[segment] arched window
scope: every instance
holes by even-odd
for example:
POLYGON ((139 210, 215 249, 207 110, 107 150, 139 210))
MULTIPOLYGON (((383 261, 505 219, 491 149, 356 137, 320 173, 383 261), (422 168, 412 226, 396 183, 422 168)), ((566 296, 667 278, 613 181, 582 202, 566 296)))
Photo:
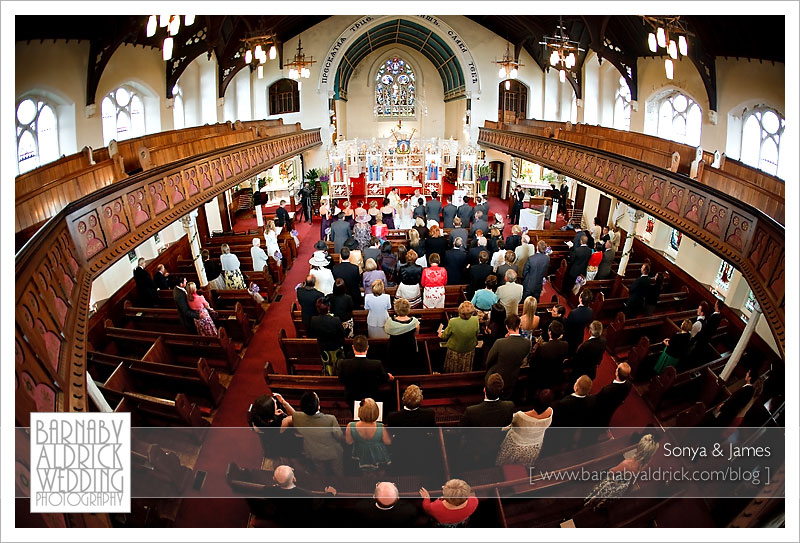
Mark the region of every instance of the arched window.
POLYGON ((741 162, 760 169, 769 174, 777 175, 780 144, 780 140, 784 129, 785 120, 775 109, 761 106, 750 111, 746 111, 743 120, 741 156, 741 162))
POLYGON ((498 99, 499 121, 515 123, 517 119, 526 119, 527 97, 527 87, 523 84, 516 80, 509 79, 504 81, 500 82, 498 99))
POLYGON ((658 115, 657 136, 663 138, 698 147, 700 143, 702 116, 701 108, 694 100, 676 90, 664 97, 659 104, 658 115))
POLYGON ((16 108, 17 144, 18 158, 18 173, 21 174, 31 170, 41 165, 55 160, 60 156, 55 108, 40 98, 30 97, 19 101, 16 108))
POLYGON ((619 77, 619 87, 616 93, 614 105, 614 129, 629 131, 630 127, 631 107, 631 95, 630 90, 624 77, 619 77))
POLYGON ((730 286, 730 281, 732 277, 734 269, 733 266, 725 261, 721 261, 713 286, 725 292, 727 292, 730 286))
POLYGON ((416 84, 414 71, 406 62, 398 57, 393 57, 385 61, 378 69, 375 80, 376 84, 375 91, 375 116, 380 117, 415 117, 415 92, 416 84))
POLYGON ((300 99, 298 82, 292 79, 281 79, 272 84, 269 88, 270 112, 271 115, 298 112, 300 111, 300 99))
POLYGON ((185 127, 185 121, 184 108, 181 88, 176 84, 173 88, 173 128, 177 130, 185 127))
POLYGON ((104 144, 107 145, 113 139, 118 141, 145 135, 145 125, 143 101, 137 92, 128 86, 122 86, 108 94, 103 100, 101 104, 104 144))

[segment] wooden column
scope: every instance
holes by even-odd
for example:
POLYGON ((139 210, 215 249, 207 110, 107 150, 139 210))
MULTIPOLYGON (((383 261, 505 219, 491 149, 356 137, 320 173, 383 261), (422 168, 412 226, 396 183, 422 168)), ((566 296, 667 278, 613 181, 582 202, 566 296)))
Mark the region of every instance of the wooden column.
POLYGON ((211 236, 204 203, 197 208, 197 218, 196 220, 199 239, 202 246, 206 246, 211 236))
POLYGON ((222 227, 224 231, 232 231, 232 223, 227 203, 226 201, 227 199, 225 195, 228 191, 224 191, 217 197, 217 201, 220 213, 222 227))

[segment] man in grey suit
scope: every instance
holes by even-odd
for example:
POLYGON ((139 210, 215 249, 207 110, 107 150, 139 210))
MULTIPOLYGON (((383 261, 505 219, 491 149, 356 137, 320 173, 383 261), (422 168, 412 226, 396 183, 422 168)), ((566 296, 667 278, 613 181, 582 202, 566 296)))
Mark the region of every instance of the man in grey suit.
POLYGON ((462 238, 462 245, 466 250, 468 239, 468 233, 467 229, 462 226, 462 219, 459 217, 454 217, 453 228, 450 233, 450 237, 451 243, 457 238, 462 238))
POLYGON ((482 211, 484 219, 488 220, 489 216, 489 204, 488 197, 484 195, 485 196, 477 196, 475 199, 479 201, 473 209, 473 219, 475 211, 482 211))
POLYGON ((442 209, 442 217, 444 225, 444 228, 454 228, 453 221, 456 216, 458 208, 452 204, 451 199, 446 199, 446 205, 442 209))
POLYGON ((179 319, 186 329, 192 333, 197 333, 196 327, 194 323, 194 319, 198 319, 200 315, 198 311, 189 308, 186 287, 187 281, 185 277, 180 277, 176 286, 173 291, 173 296, 177 307, 179 319))
POLYGON ((484 234, 488 234, 489 229, 489 225, 487 220, 482 211, 478 210, 475 214, 473 224, 470 233, 473 237, 476 231, 480 230, 484 232, 484 234))
POLYGON ((605 243, 605 247, 602 259, 598 267, 598 271, 595 278, 596 280, 611 279, 612 272, 611 267, 615 257, 615 252, 613 249, 611 241, 607 240, 605 243))
POLYGON ((545 241, 540 240, 537 245, 537 253, 529 258, 524 267, 523 274, 523 301, 529 296, 533 296, 538 300, 541 294, 543 287, 543 279, 547 273, 550 263, 550 257, 546 253, 547 246, 545 241))
POLYGON ((318 473, 339 476, 343 475, 343 466, 342 431, 335 416, 321 413, 319 409, 319 398, 315 392, 307 392, 301 397, 300 408, 292 416, 292 425, 303 438, 303 453, 318 473))
POLYGON ((340 253, 345 241, 351 237, 351 231, 349 223, 345 219, 344 213, 339 213, 338 218, 331 226, 330 238, 334 243, 334 253, 340 253))
POLYGON ((425 205, 426 215, 428 221, 433 220, 439 223, 442 209, 442 205, 438 198, 438 193, 434 190, 431 195, 431 199, 425 205))
POLYGON ((463 204, 457 208, 457 216, 461 219, 463 227, 467 227, 469 226, 472 214, 472 208, 469 204, 469 197, 464 196, 463 200, 463 204))

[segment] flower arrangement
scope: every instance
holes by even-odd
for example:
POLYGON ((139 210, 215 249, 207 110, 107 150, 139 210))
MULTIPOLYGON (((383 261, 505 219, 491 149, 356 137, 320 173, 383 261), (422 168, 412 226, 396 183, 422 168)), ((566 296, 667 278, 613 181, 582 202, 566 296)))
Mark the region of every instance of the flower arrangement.
POLYGON ((252 294, 255 294, 260 292, 260 288, 256 283, 252 282, 250 283, 249 289, 252 294))
POLYGON ((586 281, 585 277, 582 275, 578 275, 578 276, 575 281, 575 285, 578 287, 581 287, 586 281))
POLYGON ((552 248, 549 246, 547 246, 545 252, 548 256, 552 254, 552 248))

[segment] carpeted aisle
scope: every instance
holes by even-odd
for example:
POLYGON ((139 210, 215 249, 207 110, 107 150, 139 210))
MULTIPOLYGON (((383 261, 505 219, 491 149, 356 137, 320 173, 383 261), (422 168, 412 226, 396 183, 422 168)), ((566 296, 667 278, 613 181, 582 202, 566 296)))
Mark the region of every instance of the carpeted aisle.
MULTIPOLYGON (((294 287, 304 279, 309 268, 308 263, 319 234, 319 219, 312 226, 307 223, 296 224, 301 242, 296 259, 278 290, 279 301, 272 302, 252 338, 227 390, 225 397, 214 418, 212 428, 207 437, 194 469, 208 472, 202 492, 188 490, 186 496, 234 496, 224 477, 228 463, 235 462, 243 467, 256 468, 260 466, 263 455, 257 436, 248 430, 216 431, 217 428, 247 427, 247 410, 253 399, 268 391, 263 376, 264 365, 268 361, 280 372, 285 372, 285 362, 278 346, 279 329, 284 328, 290 336, 295 336, 289 308, 295 299, 294 287)), ((204 499, 196 498, 184 499, 175 527, 245 527, 250 509, 243 498, 204 499)), ((237 222, 234 230, 245 231, 255 227, 255 219, 237 222)))

